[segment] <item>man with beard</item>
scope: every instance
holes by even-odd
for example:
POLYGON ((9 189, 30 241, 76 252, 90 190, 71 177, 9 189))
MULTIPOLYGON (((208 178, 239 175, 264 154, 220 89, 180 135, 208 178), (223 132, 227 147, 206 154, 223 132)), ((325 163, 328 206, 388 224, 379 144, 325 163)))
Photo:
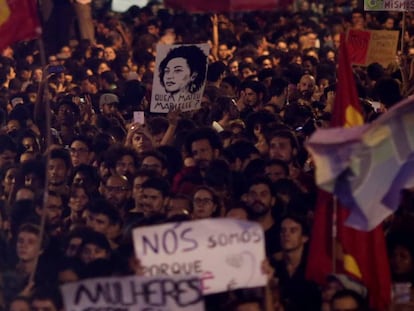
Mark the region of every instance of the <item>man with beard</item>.
POLYGON ((240 97, 237 102, 237 106, 240 112, 240 118, 244 119, 252 112, 260 110, 264 104, 263 101, 266 96, 266 87, 261 82, 249 80, 242 83, 240 87, 240 97))
POLYGON ((121 216, 125 214, 129 209, 133 207, 133 202, 131 199, 131 188, 129 183, 126 177, 121 175, 111 175, 106 181, 104 186, 102 188, 102 193, 105 199, 119 212, 121 216))
POLYGON ((299 149, 299 143, 296 136, 294 132, 284 129, 275 131, 267 135, 266 139, 269 146, 269 160, 280 160, 284 162, 288 165, 289 171, 289 177, 296 181, 300 187, 302 191, 308 193, 315 189, 315 185, 312 176, 304 172, 300 164, 298 159, 299 149))
POLYGON ((264 177, 255 179, 251 182, 245 195, 245 199, 249 216, 249 219, 257 222, 261 225, 265 233, 265 247, 267 256, 270 256, 280 251, 279 230, 280 232, 279 225, 273 215, 277 214, 277 211, 273 212, 272 210, 276 208, 276 197, 270 180, 264 177))
POLYGON ((45 227, 49 236, 54 237, 60 236, 62 234, 62 230, 61 226, 62 224, 63 202, 62 197, 59 193, 50 190, 49 189, 45 205, 43 195, 39 195, 36 199, 35 204, 35 209, 37 214, 41 217, 45 217, 45 227))
POLYGON ((146 217, 157 214, 165 215, 165 208, 168 202, 170 191, 169 183, 164 178, 160 177, 154 177, 148 179, 142 184, 142 188, 138 204, 141 210, 146 217))
POLYGON ((194 129, 188 136, 185 143, 186 152, 193 162, 195 164, 186 167, 182 170, 174 177, 172 191, 174 193, 178 193, 191 194, 195 187, 196 186, 202 184, 210 163, 219 157, 222 149, 222 144, 220 138, 215 130, 208 127, 194 129))
POLYGON ((304 74, 301 78, 297 86, 297 90, 299 94, 298 103, 302 105, 307 105, 309 106, 314 101, 313 97, 316 87, 316 83, 315 79, 312 75, 308 74, 304 74))
POLYGON ((54 149, 50 151, 48 166, 48 183, 49 181, 48 190, 56 192, 65 195, 69 195, 69 188, 67 184, 67 178, 71 168, 71 159, 69 154, 66 149, 60 148, 62 149, 54 149))

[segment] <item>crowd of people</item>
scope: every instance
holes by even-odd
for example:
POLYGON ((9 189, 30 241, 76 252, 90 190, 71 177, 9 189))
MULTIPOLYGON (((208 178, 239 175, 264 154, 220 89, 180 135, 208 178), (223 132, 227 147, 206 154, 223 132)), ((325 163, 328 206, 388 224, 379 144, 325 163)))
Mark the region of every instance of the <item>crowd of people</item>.
MULTIPOLYGON (((412 70, 411 59, 414 54, 414 14, 408 13, 403 21, 399 12, 364 12, 355 1, 296 1, 290 10, 242 13, 192 14, 164 9, 157 1, 142 8, 134 6, 124 13, 112 13, 102 1, 55 1, 43 17, 43 30, 47 64, 42 64, 38 40, 18 43, 2 51, 0 64, 0 309, 10 311, 57 311, 63 309, 59 284, 97 277, 143 274, 143 268, 134 254, 131 234, 132 228, 170 222, 222 217, 230 217, 258 222, 264 230, 267 261, 264 265, 269 281, 269 289, 240 290, 206 297, 206 310, 287 310, 368 310, 366 287, 346 275, 329 275, 325 287, 305 279, 305 274, 309 242, 317 194, 313 164, 304 147, 304 142, 318 127, 328 127, 335 98, 337 60, 340 34, 349 28, 399 30, 405 21, 404 47, 387 69, 377 63, 353 68, 365 122, 370 122, 412 92, 412 70), (150 113, 150 105, 157 44, 206 43, 210 43, 205 86, 200 109, 185 112, 172 108, 168 114, 150 113), (144 122, 133 119, 136 111, 144 111, 144 122)), ((414 243, 410 237, 413 217, 412 192, 404 189, 399 211, 383 225, 389 248, 390 267, 393 282, 411 285, 414 280, 414 243)), ((173 95, 186 82, 187 92, 200 88, 201 75, 194 73, 190 58, 180 58, 179 73, 167 60, 160 68, 161 84, 173 95)))

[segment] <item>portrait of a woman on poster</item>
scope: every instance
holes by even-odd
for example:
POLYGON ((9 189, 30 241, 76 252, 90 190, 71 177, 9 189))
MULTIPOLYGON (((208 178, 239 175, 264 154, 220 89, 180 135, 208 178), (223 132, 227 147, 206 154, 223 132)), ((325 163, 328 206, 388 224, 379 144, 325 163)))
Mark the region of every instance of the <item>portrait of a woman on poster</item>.
POLYGON ((160 82, 166 93, 171 94, 174 100, 184 99, 200 90, 204 83, 206 78, 207 58, 203 51, 199 47, 195 46, 180 46, 169 51, 166 56, 161 62, 159 66, 159 74, 160 82))

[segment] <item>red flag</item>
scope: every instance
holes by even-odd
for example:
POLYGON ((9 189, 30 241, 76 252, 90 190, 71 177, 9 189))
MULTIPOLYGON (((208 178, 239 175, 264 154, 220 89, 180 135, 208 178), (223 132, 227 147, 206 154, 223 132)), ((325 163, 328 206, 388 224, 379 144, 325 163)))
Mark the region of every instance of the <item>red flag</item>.
POLYGON ((36 0, 0 0, 0 51, 12 44, 18 41, 32 39, 37 37, 41 34, 39 21, 37 13, 37 7, 36 0))
POLYGON ((240 11, 265 10, 271 10, 283 8, 293 3, 293 0, 254 0, 256 1, 248 0, 194 0, 190 1, 186 0, 165 0, 165 6, 175 9, 181 9, 190 12, 217 12, 240 11))
MULTIPOLYGON (((344 225, 349 212, 338 201, 336 220, 337 231, 337 245, 342 251, 344 257, 337 260, 335 273, 344 273, 359 279, 367 288, 371 307, 375 310, 385 311, 391 302, 391 279, 384 235, 381 225, 369 232, 359 231, 344 225)), ((309 258, 307 268, 307 278, 321 284, 326 283, 326 276, 333 272, 332 252, 333 216, 333 198, 329 193, 319 190, 311 241, 309 258)), ((349 127, 363 124, 362 112, 357 93, 344 35, 342 35, 339 56, 338 77, 335 101, 332 114, 331 126, 338 126, 349 127)))

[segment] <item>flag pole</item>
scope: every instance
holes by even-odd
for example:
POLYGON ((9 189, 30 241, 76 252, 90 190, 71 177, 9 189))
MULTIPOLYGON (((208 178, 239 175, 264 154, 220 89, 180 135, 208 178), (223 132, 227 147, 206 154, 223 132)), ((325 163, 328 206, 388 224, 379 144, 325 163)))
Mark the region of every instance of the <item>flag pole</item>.
POLYGON ((404 36, 406 27, 405 22, 406 24, 406 11, 403 11, 402 22, 402 29, 400 45, 400 49, 401 55, 403 55, 404 49, 404 36))
POLYGON ((38 100, 37 104, 39 105, 42 100, 44 102, 45 114, 46 130, 45 132, 44 151, 46 151, 46 155, 45 176, 43 193, 42 212, 40 223, 39 242, 39 252, 35 260, 34 268, 29 278, 29 287, 34 281, 36 272, 38 267, 39 259, 41 252, 42 242, 45 235, 46 216, 46 212, 44 210, 47 203, 48 197, 48 189, 49 179, 48 174, 48 164, 50 159, 50 155, 49 148, 51 144, 51 119, 50 104, 48 92, 48 81, 49 77, 47 72, 46 55, 42 36, 38 37, 37 41, 39 48, 39 52, 41 64, 42 68, 43 68, 42 81, 39 86, 38 93, 38 100))
MULTIPOLYGON (((38 92, 37 106, 44 101, 46 129, 45 133, 45 140, 43 141, 44 147, 44 151, 46 151, 45 179, 44 183, 42 208, 43 212, 40 221, 40 227, 38 247, 39 251, 36 257, 33 270, 29 277, 29 286, 34 283, 34 281, 39 262, 39 258, 41 253, 42 243, 45 234, 46 218, 46 214, 45 210, 49 194, 48 190, 49 180, 48 167, 50 158, 50 154, 48 151, 52 141, 51 132, 51 118, 50 111, 49 88, 47 69, 45 46, 42 35, 42 31, 40 30, 39 36, 36 40, 39 48, 40 63, 43 69, 42 80, 39 86, 38 92)), ((38 13, 38 17, 43 26, 43 20, 40 11, 40 1, 36 1, 38 13)), ((36 115, 34 117, 36 120, 36 115)))
POLYGON ((337 254, 336 248, 337 242, 337 211, 338 207, 337 200, 337 196, 333 196, 332 213, 332 241, 331 239, 332 245, 332 273, 335 274, 337 269, 336 270, 337 254))

